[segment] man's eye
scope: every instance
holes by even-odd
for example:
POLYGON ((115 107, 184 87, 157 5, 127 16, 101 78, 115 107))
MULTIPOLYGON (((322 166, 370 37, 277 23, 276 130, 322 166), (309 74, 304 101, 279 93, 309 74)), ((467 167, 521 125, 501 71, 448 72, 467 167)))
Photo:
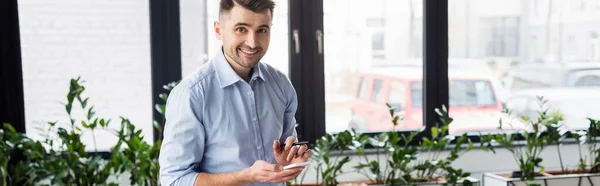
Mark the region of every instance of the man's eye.
POLYGON ((237 28, 236 31, 239 32, 244 32, 247 30, 244 28, 237 28))
POLYGON ((259 28, 258 33, 266 33, 269 31, 266 29, 260 29, 259 28))

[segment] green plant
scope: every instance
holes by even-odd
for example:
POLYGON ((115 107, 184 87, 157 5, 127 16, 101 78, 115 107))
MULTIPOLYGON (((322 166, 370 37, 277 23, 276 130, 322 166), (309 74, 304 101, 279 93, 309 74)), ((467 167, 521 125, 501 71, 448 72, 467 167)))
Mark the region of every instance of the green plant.
POLYGON ((33 170, 29 165, 29 159, 24 159, 20 160, 14 164, 9 164, 10 161, 17 161, 11 159, 13 154, 18 153, 23 153, 22 151, 18 151, 32 142, 24 134, 17 132, 9 123, 4 123, 2 128, 0 128, 0 169, 1 185, 32 185, 36 182, 33 174, 33 170))
MULTIPOLYGON (((359 173, 363 174, 373 183, 377 184, 400 185, 408 185, 420 182, 436 182, 441 181, 447 184, 457 184, 471 174, 452 166, 452 164, 461 154, 473 149, 473 144, 468 140, 466 133, 457 138, 448 134, 448 127, 453 120, 449 116, 446 108, 442 106, 442 109, 436 109, 442 122, 431 128, 431 138, 425 137, 420 137, 421 143, 416 147, 413 143, 415 139, 422 131, 413 131, 407 134, 400 135, 394 130, 383 133, 374 137, 370 137, 353 131, 353 144, 350 148, 358 154, 360 163, 355 167, 359 173), (376 159, 371 159, 364 153, 368 145, 375 149, 376 159), (447 150, 451 151, 448 157, 442 157, 441 153, 447 150), (425 155, 420 153, 425 151, 425 155), (380 165, 383 160, 383 166, 380 165)), ((395 115, 395 109, 388 104, 389 111, 395 128, 401 119, 395 115)), ((471 185, 469 180, 464 180, 463 185, 471 185)))
POLYGON ((350 157, 344 154, 348 147, 352 142, 352 136, 349 131, 344 131, 335 135, 327 134, 321 138, 317 140, 316 145, 313 150, 313 154, 312 158, 317 164, 315 168, 317 175, 316 181, 321 183, 323 185, 336 185, 339 183, 337 179, 338 175, 343 173, 342 167, 350 161, 350 157), (340 154, 335 156, 334 158, 331 158, 331 151, 339 151, 340 154))
POLYGON ((161 143, 160 139, 151 145, 147 143, 142 135, 142 129, 136 129, 134 125, 126 118, 121 118, 122 120, 120 129, 118 133, 119 140, 116 145, 111 148, 112 157, 110 162, 107 165, 112 168, 113 172, 120 174, 126 171, 130 172, 130 184, 134 185, 155 186, 159 185, 159 170, 158 157, 161 143), (122 148, 124 144, 126 148, 122 148))
POLYGON ((546 139, 548 144, 552 144, 556 145, 557 152, 562 173, 564 174, 568 172, 568 170, 565 166, 563 162, 563 157, 561 151, 561 149, 563 142, 567 137, 567 133, 569 132, 563 123, 564 119, 564 115, 560 112, 557 109, 549 113, 550 118, 545 126, 546 130, 545 135, 547 135, 546 139))
POLYGON ((419 132, 412 132, 409 136, 403 135, 401 137, 395 129, 401 119, 399 116, 395 115, 395 110, 391 105, 387 104, 392 118, 393 126, 394 130, 382 133, 376 136, 372 137, 362 134, 354 130, 351 131, 353 141, 351 146, 349 148, 358 154, 359 164, 354 167, 358 172, 368 178, 371 183, 378 184, 389 184, 393 185, 400 184, 407 184, 411 182, 411 168, 410 163, 415 160, 418 153, 417 147, 408 145, 419 132), (375 159, 370 159, 366 154, 366 149, 371 146, 374 150, 376 155, 375 159), (402 139, 404 143, 404 145, 399 144, 402 139), (382 167, 380 162, 384 162, 382 167))
POLYGON ((434 110, 439 115, 441 123, 437 123, 434 127, 431 128, 431 139, 424 137, 420 145, 420 149, 428 154, 427 158, 418 162, 416 166, 416 174, 418 179, 428 181, 437 181, 441 179, 447 184, 456 185, 462 180, 462 185, 473 185, 470 181, 466 179, 471 174, 453 166, 451 164, 463 154, 473 149, 473 144, 465 133, 457 137, 448 133, 449 126, 454 120, 450 117, 446 107, 442 105, 442 108, 434 110), (442 152, 446 151, 449 148, 449 155, 445 157, 440 157, 442 152))
POLYGON ((600 120, 596 120, 591 118, 587 118, 590 122, 589 127, 586 132, 586 130, 573 131, 573 135, 577 142, 578 142, 579 156, 578 164, 577 169, 579 172, 598 173, 600 166, 600 149, 597 147, 598 137, 600 137, 600 120), (586 145, 588 149, 589 154, 585 156, 582 155, 581 148, 582 145, 586 145), (589 163, 586 161, 589 157, 589 163))
MULTIPOLYGON (((548 108, 547 107, 547 100, 542 97, 538 97, 538 101, 540 109, 537 114, 537 118, 530 118, 526 116, 522 116, 521 119, 525 123, 529 130, 517 130, 516 134, 507 133, 501 134, 491 134, 484 137, 490 139, 491 139, 493 143, 496 143, 512 153, 513 157, 519 168, 519 172, 513 172, 513 177, 519 177, 521 181, 529 180, 533 180, 535 176, 540 175, 536 172, 544 172, 545 170, 541 163, 543 159, 540 156, 541 152, 549 145, 555 141, 555 137, 548 135, 548 129, 556 125, 561 119, 548 108), (523 137, 523 145, 517 144, 517 137, 523 137), (540 171, 536 171, 537 168, 540 171)), ((501 119, 499 128, 502 129, 503 123, 501 119)), ((511 115, 510 110, 505 110, 505 113, 511 115)))
POLYGON ((31 143, 29 147, 24 148, 24 153, 33 160, 31 166, 35 171, 35 175, 42 180, 48 179, 51 185, 117 185, 113 183, 106 183, 110 174, 109 168, 103 165, 104 160, 97 153, 91 154, 86 151, 86 145, 81 141, 81 137, 84 132, 91 132, 94 143, 94 149, 96 149, 96 140, 94 131, 98 129, 105 129, 109 125, 110 121, 96 116, 94 106, 88 105, 89 97, 82 97, 85 90, 84 83, 79 77, 76 79, 71 79, 65 109, 69 118, 69 122, 66 126, 57 122, 48 122, 48 128, 43 131, 44 140, 31 143), (84 115, 84 119, 78 121, 72 113, 74 104, 80 105, 84 115))
MULTIPOLYGON (((121 118, 122 121, 120 129, 116 134, 119 139, 116 145, 111 148, 112 158, 108 164, 112 169, 113 172, 120 174, 126 171, 130 172, 130 183, 134 185, 155 186, 159 185, 159 171, 160 171, 158 159, 162 141, 160 137, 151 145, 144 140, 141 129, 136 129, 134 125, 126 118, 121 118)), ((168 97, 168 93, 162 93, 159 96, 165 103, 156 104, 155 108, 162 116, 164 119, 165 109, 165 105, 168 97)), ((162 87, 166 90, 171 91, 179 82, 172 82, 162 87)), ((162 134, 160 122, 154 121, 154 127, 162 134)))

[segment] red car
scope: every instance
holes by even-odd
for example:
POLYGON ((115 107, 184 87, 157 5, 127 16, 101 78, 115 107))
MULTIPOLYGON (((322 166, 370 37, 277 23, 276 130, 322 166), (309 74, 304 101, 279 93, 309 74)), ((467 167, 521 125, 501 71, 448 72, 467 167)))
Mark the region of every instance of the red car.
MULTIPOLYGON (((405 69, 401 70, 389 68, 385 70, 371 73, 360 73, 357 77, 353 104, 351 112, 352 118, 349 124, 349 128, 353 128, 363 132, 370 132, 387 131, 393 129, 392 119, 386 103, 390 104, 395 110, 397 115, 403 118, 395 130, 416 130, 422 128, 423 116, 422 112, 423 94, 421 69, 405 69)), ((503 107, 496 94, 495 86, 491 78, 471 72, 467 73, 459 71, 449 71, 449 97, 449 112, 454 121, 449 127, 450 133, 490 131, 496 131, 501 118, 506 121, 511 119, 502 113, 503 107)), ((515 123, 512 128, 522 128, 521 124, 515 123)))

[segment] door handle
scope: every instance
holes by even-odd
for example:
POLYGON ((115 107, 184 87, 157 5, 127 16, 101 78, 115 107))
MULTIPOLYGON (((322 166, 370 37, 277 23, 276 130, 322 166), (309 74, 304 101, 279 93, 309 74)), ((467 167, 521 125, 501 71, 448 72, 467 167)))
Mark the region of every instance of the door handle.
POLYGON ((299 35, 299 31, 298 29, 294 29, 293 32, 293 37, 295 48, 295 53, 298 54, 300 53, 300 44, 299 35))
POLYGON ((323 34, 322 30, 318 29, 316 31, 316 36, 317 44, 318 54, 323 54, 323 34))

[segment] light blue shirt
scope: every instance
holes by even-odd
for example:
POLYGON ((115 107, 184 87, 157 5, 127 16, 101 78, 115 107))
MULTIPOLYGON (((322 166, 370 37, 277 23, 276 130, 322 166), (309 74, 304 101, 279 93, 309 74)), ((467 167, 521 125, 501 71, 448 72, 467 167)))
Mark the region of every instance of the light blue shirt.
MULTIPOLYGON (((279 140, 283 143, 288 136, 297 136, 295 128, 295 114, 297 107, 297 97, 294 89, 287 77, 283 73, 268 65, 261 62, 254 68, 249 84, 240 78, 227 62, 221 50, 215 58, 203 65, 199 70, 183 79, 170 93, 166 106, 166 122, 164 128, 164 138, 159 157, 161 185, 173 185, 192 186, 199 172, 210 173, 220 173, 237 171, 252 166, 256 160, 263 160, 275 164, 273 149, 273 140, 279 140)), ((272 185, 265 183, 256 183, 255 186, 272 185)), ((286 185, 282 183, 277 185, 286 185)))

